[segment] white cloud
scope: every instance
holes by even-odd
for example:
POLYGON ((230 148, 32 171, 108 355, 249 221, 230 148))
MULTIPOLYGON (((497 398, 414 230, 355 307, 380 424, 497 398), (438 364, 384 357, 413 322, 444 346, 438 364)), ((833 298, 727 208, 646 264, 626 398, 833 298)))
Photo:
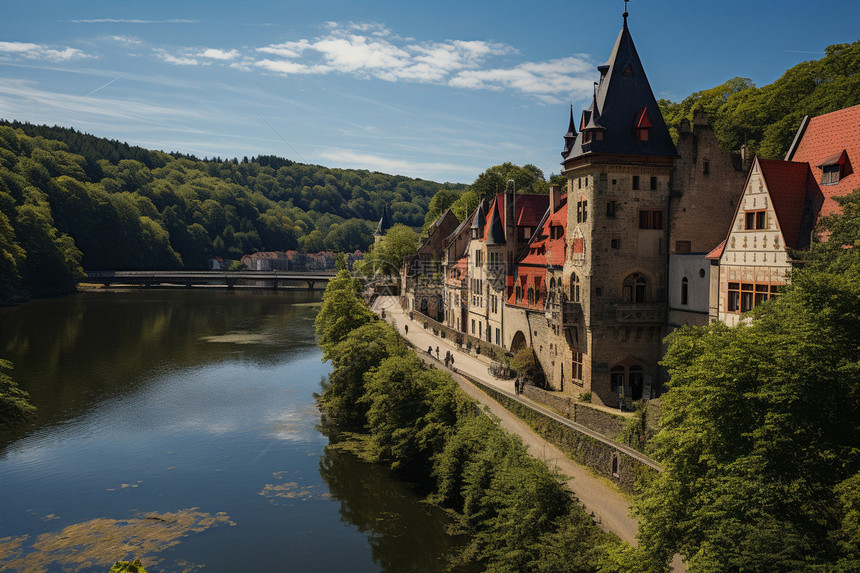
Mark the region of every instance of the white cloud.
POLYGON ((87 118, 98 118, 102 121, 114 123, 119 120, 132 120, 136 123, 168 121, 172 123, 178 118, 193 118, 201 121, 207 118, 205 114, 188 110, 139 101, 64 93, 48 91, 38 88, 34 82, 22 80, 0 78, 0 107, 8 117, 27 118, 35 122, 42 121, 48 123, 54 122, 63 123, 73 116, 83 122, 87 118))
POLYGON ((92 57, 80 50, 69 47, 58 49, 39 44, 19 42, 6 42, 0 42, 0 58, 4 58, 14 57, 28 59, 36 59, 45 60, 53 62, 61 62, 92 57))
POLYGON ((169 53, 163 49, 155 49, 154 51, 159 58, 168 63, 176 65, 199 65, 200 61, 194 57, 189 55, 174 55, 169 53))
POLYGON ((104 39, 120 44, 126 45, 128 46, 139 45, 143 44, 141 40, 137 38, 117 35, 112 35, 104 38, 104 39))
POLYGON ((583 55, 541 62, 524 62, 512 68, 502 68, 479 70, 465 70, 457 73, 448 83, 452 87, 471 89, 488 89, 492 90, 513 89, 537 98, 546 103, 557 103, 563 101, 562 95, 571 95, 577 98, 587 97, 593 88, 593 78, 587 73, 591 68, 591 64, 583 55))
POLYGON ((238 51, 234 49, 228 50, 222 50, 213 48, 209 48, 197 54, 200 57, 226 61, 233 60, 237 58, 240 55, 238 51))
POLYGON ((541 62, 525 62, 511 67, 489 66, 494 58, 516 54, 516 50, 507 44, 475 40, 449 40, 423 43, 398 37, 383 25, 376 23, 350 23, 343 25, 328 21, 324 36, 313 39, 303 39, 260 47, 254 51, 269 56, 255 62, 247 61, 235 66, 246 70, 252 67, 286 75, 299 75, 341 73, 364 79, 373 78, 389 81, 403 81, 431 83, 466 89, 512 90, 547 103, 562 101, 571 97, 588 97, 592 84, 592 64, 589 58, 582 54, 541 62))

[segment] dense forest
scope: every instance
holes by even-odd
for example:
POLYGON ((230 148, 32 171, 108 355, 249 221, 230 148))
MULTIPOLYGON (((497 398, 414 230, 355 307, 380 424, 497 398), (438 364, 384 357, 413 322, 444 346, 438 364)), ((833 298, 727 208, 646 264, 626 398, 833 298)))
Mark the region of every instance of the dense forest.
MULTIPOLYGON (((96 270, 205 268, 209 257, 239 258, 244 254, 262 250, 350 251, 367 249, 384 204, 392 210, 394 222, 417 228, 423 224, 430 200, 444 186, 434 182, 367 171, 334 169, 302 164, 271 156, 227 160, 198 158, 149 150, 85 134, 72 129, 5 122, 0 125, 0 303, 29 295, 49 295, 71 291, 84 270, 96 270)), ((454 184, 444 187, 459 192, 466 186, 454 184)))
POLYGON ((804 116, 815 116, 860 104, 860 40, 849 44, 837 44, 827 47, 823 59, 798 63, 772 84, 759 88, 750 79, 737 77, 711 89, 693 93, 679 103, 662 100, 658 101, 667 124, 675 139, 683 119, 692 120, 694 111, 702 109, 707 112, 721 147, 725 150, 736 150, 746 143, 751 152, 765 158, 783 159, 804 116))

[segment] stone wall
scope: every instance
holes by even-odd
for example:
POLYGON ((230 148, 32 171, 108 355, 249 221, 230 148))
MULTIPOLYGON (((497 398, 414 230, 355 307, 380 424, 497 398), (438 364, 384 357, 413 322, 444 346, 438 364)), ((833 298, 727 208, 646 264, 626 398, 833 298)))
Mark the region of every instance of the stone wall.
POLYGON ((627 417, 607 412, 591 407, 587 404, 578 401, 571 397, 555 392, 550 392, 531 386, 525 386, 524 395, 535 402, 544 406, 572 421, 583 425, 590 429, 598 432, 611 439, 616 439, 626 425, 627 417))
POLYGON ((687 122, 683 123, 679 133, 678 150, 679 156, 673 173, 671 210, 670 214, 671 236, 670 253, 707 253, 719 244, 726 236, 750 166, 750 160, 741 154, 722 151, 705 112, 696 111, 692 125, 687 122))
POLYGON ((600 440, 541 413, 506 394, 498 390, 475 381, 482 390, 525 422, 542 437, 558 447, 573 460, 596 471, 617 485, 623 491, 634 493, 638 491, 642 483, 653 478, 657 470, 647 465, 626 452, 622 447, 600 440))

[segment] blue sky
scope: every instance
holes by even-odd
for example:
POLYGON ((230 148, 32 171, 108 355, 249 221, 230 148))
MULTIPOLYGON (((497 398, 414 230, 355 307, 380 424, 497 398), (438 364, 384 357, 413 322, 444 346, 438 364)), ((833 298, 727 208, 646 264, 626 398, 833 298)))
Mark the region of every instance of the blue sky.
MULTIPOLYGON (((150 148, 221 157, 271 154, 333 167, 368 169, 436 180, 469 183, 485 168, 504 162, 533 163, 549 174, 557 171, 571 101, 576 115, 588 103, 598 64, 606 61, 622 23, 623 0, 549 2, 441 0, 431 3, 380 1, 310 1, 178 2, 14 0, 6 5, 0 25, 0 114, 2 118, 61 125, 150 148)), ((819 2, 734 0, 707 3, 688 0, 630 0, 629 26, 655 94, 675 101, 736 76, 751 78, 758 85, 767 85, 796 63, 822 57, 826 45, 858 40, 860 6, 857 2, 825 0, 819 2)))

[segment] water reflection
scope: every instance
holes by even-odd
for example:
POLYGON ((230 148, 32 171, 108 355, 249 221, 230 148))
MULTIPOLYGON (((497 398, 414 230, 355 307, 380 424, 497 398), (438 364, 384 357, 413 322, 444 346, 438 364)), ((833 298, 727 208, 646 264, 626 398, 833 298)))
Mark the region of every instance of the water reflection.
MULTIPOLYGON (((335 446, 327 446, 320 461, 320 474, 329 488, 331 498, 339 502, 341 519, 367 535, 374 562, 380 565, 383 571, 430 572, 448 570, 451 561, 468 541, 467 537, 450 535, 447 530, 452 524, 450 517, 438 507, 416 501, 416 493, 382 466, 367 464, 350 453, 340 450, 335 446)), ((477 571, 481 569, 473 567, 451 569, 455 571, 477 571)))
POLYGON ((106 562, 136 555, 121 555, 122 548, 143 547, 154 571, 180 571, 202 567, 212 573, 248 570, 250 563, 262 570, 378 572, 444 570, 445 557, 460 540, 446 536, 446 514, 419 502, 417 496, 383 469, 325 447, 329 440, 317 430, 320 420, 311 395, 330 368, 314 340, 315 297, 283 292, 136 291, 123 293, 91 293, 0 309, 0 355, 15 362, 14 378, 32 394, 40 417, 24 432, 0 436, 0 570, 63 570, 102 573, 106 562), (89 549, 82 551, 81 538, 87 536, 89 549), (191 529, 177 530, 180 521, 191 529))
POLYGON ((276 364, 288 352, 315 347, 312 325, 313 316, 303 306, 319 301, 319 294, 282 292, 176 291, 132 291, 122 292, 81 293, 75 296, 39 301, 12 308, 0 308, 0 356, 14 362, 12 376, 30 395, 39 412, 31 427, 0 435, 0 448, 29 431, 79 416, 104 399, 133 392, 143 383, 159 373, 169 374, 179 369, 231 361, 249 361, 259 364, 276 364))

